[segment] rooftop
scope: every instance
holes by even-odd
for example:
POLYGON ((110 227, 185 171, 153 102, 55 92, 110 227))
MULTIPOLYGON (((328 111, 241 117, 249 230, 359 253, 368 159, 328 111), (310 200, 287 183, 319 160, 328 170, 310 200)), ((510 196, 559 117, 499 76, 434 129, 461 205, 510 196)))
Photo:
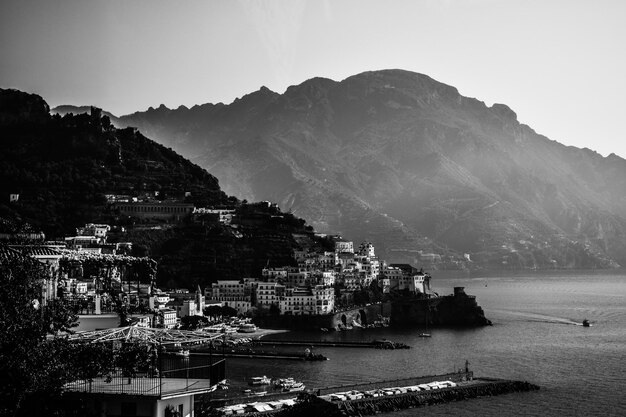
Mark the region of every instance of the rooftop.
POLYGON ((217 382, 209 379, 189 378, 162 378, 138 377, 116 378, 110 379, 104 376, 95 378, 91 380, 77 380, 64 386, 65 391, 96 394, 127 395, 146 396, 164 398, 174 397, 186 394, 192 394, 206 393, 212 391, 217 382))

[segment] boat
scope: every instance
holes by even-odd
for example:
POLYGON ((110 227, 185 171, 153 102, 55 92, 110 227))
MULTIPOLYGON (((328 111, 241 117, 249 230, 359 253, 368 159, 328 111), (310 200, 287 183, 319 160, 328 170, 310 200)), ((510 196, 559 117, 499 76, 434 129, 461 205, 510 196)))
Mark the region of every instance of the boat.
POLYGON ((585 327, 590 327, 591 324, 590 323, 588 319, 584 319, 582 322, 582 326, 585 327))
POLYGON ((275 379, 273 383, 276 388, 285 388, 283 387, 288 386, 292 385, 296 382, 293 378, 289 377, 290 378, 281 378, 275 379))
POLYGON ((276 389, 280 389, 284 392, 296 392, 305 390, 305 385, 301 382, 296 382, 293 378, 289 377, 290 378, 281 378, 274 381, 274 385, 276 389))
POLYGON ((257 392, 252 392, 252 395, 257 396, 265 396, 267 393, 267 391, 259 391, 257 392))
POLYGON ((244 324, 241 324, 238 329, 238 332, 243 333, 252 333, 256 332, 257 328, 254 324, 248 323, 244 324))
POLYGON ((330 330, 327 328, 323 327, 319 329, 323 332, 327 332, 330 330))
POLYGON ((271 381, 270 378, 266 377, 267 376, 264 376, 260 377, 254 377, 250 378, 249 385, 265 385, 270 384, 271 381))
POLYGON ((304 391, 305 387, 305 386, 303 383, 299 382, 295 382, 294 384, 288 387, 284 387, 283 390, 283 392, 295 392, 304 391))
POLYGON ((417 336, 422 337, 431 337, 431 334, 429 333, 421 333, 417 336))
POLYGON ((186 350, 182 349, 174 353, 174 355, 179 356, 188 357, 190 355, 189 350, 186 350))

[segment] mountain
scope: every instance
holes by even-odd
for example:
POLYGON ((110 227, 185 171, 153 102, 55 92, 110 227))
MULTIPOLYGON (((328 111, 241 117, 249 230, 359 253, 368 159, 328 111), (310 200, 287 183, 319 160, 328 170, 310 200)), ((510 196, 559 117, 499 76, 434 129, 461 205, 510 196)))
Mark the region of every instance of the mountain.
POLYGON ((457 89, 420 74, 395 69, 362 73, 339 82, 322 78, 310 79, 279 94, 264 87, 227 105, 220 103, 170 109, 162 105, 118 118, 118 126, 135 126, 160 143, 170 147, 216 175, 226 193, 250 200, 272 200, 282 208, 307 219, 318 231, 338 232, 355 241, 371 240, 386 260, 411 262, 433 268, 477 267, 492 268, 600 268, 626 265, 626 161, 614 155, 604 157, 588 149, 571 148, 544 137, 518 121, 515 112, 503 104, 486 105, 477 99, 461 96, 457 89))

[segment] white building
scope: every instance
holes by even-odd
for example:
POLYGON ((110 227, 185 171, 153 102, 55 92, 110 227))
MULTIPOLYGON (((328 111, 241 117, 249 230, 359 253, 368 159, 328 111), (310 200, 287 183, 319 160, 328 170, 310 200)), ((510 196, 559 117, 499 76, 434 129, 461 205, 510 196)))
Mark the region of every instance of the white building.
POLYGON ((252 307, 252 305, 251 301, 247 300, 236 300, 232 301, 225 301, 223 302, 224 306, 232 308, 236 310, 238 314, 246 314, 252 307))
POLYGON ((294 287, 302 287, 307 286, 312 284, 312 274, 306 270, 300 269, 293 269, 288 272, 286 281, 285 282, 287 286, 294 287))
POLYGON ((281 267, 279 268, 264 268, 262 271, 262 276, 265 281, 283 282, 287 277, 288 271, 288 267, 281 267))
POLYGON ((157 327, 165 328, 170 329, 175 327, 177 323, 177 315, 176 310, 168 308, 162 308, 158 313, 156 318, 157 322, 157 327))
POLYGON ((333 238, 335 245, 335 252, 338 253, 344 253, 342 252, 350 253, 354 253, 354 246, 352 241, 347 241, 340 237, 336 237, 334 238, 333 238))
POLYGON ((334 289, 318 285, 311 288, 287 288, 285 296, 280 302, 281 314, 303 315, 326 314, 331 313, 334 309, 334 289))
POLYGON ((280 300, 284 297, 285 293, 285 286, 275 282, 259 282, 256 291, 256 304, 260 306, 268 307, 272 305, 280 306, 280 300))
POLYGON ((254 278, 245 278, 241 280, 219 280, 211 286, 211 296, 212 300, 222 302, 226 306, 236 309, 239 314, 244 314, 252 308, 252 297, 256 289, 259 282, 254 278))
POLYGON ((375 249, 372 243, 370 242, 364 242, 359 246, 358 253, 359 255, 367 257, 371 259, 375 258, 375 249))
POLYGON ((322 285, 327 287, 331 287, 335 285, 336 279, 336 275, 335 271, 323 271, 320 278, 318 280, 317 284, 322 285))

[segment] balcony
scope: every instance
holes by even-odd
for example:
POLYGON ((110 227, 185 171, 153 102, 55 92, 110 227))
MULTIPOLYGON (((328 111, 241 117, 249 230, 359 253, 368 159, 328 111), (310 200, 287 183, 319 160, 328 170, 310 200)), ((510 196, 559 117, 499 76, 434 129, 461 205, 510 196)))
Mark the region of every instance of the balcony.
POLYGON ((225 379, 225 362, 220 355, 194 355, 182 348, 187 345, 211 343, 222 335, 176 330, 141 328, 132 326, 91 332, 79 332, 71 336, 74 343, 75 380, 64 386, 64 392, 72 394, 123 395, 150 397, 162 399, 180 395, 205 393, 214 390, 218 382, 225 379))
POLYGON ((188 358, 182 359, 165 357, 160 360, 161 368, 155 368, 147 372, 130 376, 120 369, 115 370, 107 375, 95 375, 66 384, 64 388, 65 392, 96 394, 108 394, 142 396, 156 397, 161 399, 176 396, 187 393, 204 393, 212 391, 218 382, 225 379, 225 361, 221 359, 210 363, 208 358, 188 358))

